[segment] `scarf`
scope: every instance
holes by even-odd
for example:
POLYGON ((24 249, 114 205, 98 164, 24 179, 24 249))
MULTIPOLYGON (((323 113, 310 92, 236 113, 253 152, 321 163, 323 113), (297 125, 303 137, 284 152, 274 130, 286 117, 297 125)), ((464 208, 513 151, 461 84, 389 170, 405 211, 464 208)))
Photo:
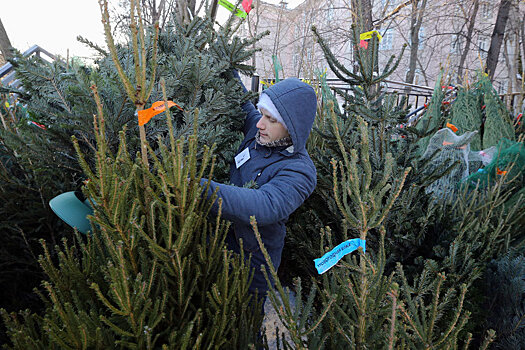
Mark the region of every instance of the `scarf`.
POLYGON ((259 129, 255 135, 256 143, 262 146, 269 147, 269 148, 276 147, 289 146, 293 144, 291 137, 289 136, 276 140, 269 142, 262 142, 260 139, 260 134, 259 129))

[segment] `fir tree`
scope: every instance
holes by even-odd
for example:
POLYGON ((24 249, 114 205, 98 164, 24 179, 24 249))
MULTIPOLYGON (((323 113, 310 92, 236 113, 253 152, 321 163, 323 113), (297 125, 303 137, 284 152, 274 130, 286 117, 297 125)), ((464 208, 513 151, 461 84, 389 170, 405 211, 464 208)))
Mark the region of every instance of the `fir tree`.
MULTIPOLYGON (((508 201, 513 193, 512 184, 519 186, 519 182, 502 179, 489 188, 468 188, 458 183, 458 195, 448 200, 437 200, 426 191, 431 183, 449 173, 457 164, 443 164, 437 167, 429 167, 429 160, 421 157, 431 136, 446 123, 450 105, 448 101, 452 96, 445 92, 439 79, 432 101, 424 118, 414 127, 398 128, 399 124, 406 126, 405 112, 374 93, 381 90, 381 77, 390 72, 388 65, 382 73, 375 65, 374 49, 378 42, 373 38, 368 49, 358 48, 358 69, 354 72, 347 69, 336 60, 321 38, 317 36, 329 64, 336 75, 350 84, 351 93, 339 95, 344 99, 343 111, 333 123, 326 123, 327 109, 319 108, 316 132, 323 136, 314 139, 309 148, 318 170, 319 180, 314 202, 306 202, 302 212, 295 216, 289 233, 288 246, 291 251, 307 246, 306 252, 294 266, 310 265, 308 269, 297 271, 305 282, 312 274, 311 260, 325 252, 318 249, 320 237, 314 230, 330 222, 332 242, 340 242, 346 239, 344 225, 332 224, 343 217, 344 212, 334 205, 337 197, 331 198, 333 176, 327 169, 327 159, 332 157, 341 161, 347 157, 362 169, 370 166, 373 184, 380 181, 387 154, 391 155, 393 178, 402 177, 402 170, 409 166, 414 170, 405 178, 405 184, 383 223, 386 261, 371 260, 383 268, 386 276, 392 275, 399 288, 386 287, 391 298, 398 298, 396 312, 405 329, 403 337, 396 333, 399 341, 411 348, 429 344, 472 344, 480 347, 484 338, 486 347, 494 337, 493 333, 483 333, 482 322, 488 315, 481 305, 480 280, 489 261, 513 247, 522 247, 519 223, 523 220, 523 202, 508 201), (367 161, 352 156, 352 149, 360 150, 357 122, 361 116, 369 125, 370 155, 367 161), (320 223, 305 219, 305 215, 313 210, 320 223), (430 296, 442 290, 443 299, 437 302, 430 296), (435 310, 433 305, 439 305, 443 300, 443 309, 435 310), (324 207, 317 198, 327 198, 324 207), (463 307, 458 313, 454 309, 460 303, 463 307), (400 305, 404 308, 412 303, 416 303, 403 311, 400 305), (447 339, 441 338, 440 333, 447 334, 447 339), (336 128, 341 140, 337 143, 336 128), (422 320, 416 315, 426 314, 422 320), (402 268, 395 267, 400 263, 402 268)), ((381 252, 381 231, 377 228, 370 231, 366 247, 381 252)), ((360 170, 355 177, 366 182, 367 171, 360 170)), ((351 277, 338 281, 342 285, 350 285, 351 277)), ((356 322, 355 315, 342 324, 347 325, 356 322)), ((359 202, 348 204, 347 208, 360 207, 359 202)), ((334 317, 325 317, 323 324, 332 321, 334 317)), ((381 319, 381 312, 375 309, 380 314, 369 317, 381 319)), ((322 292, 331 288, 321 288, 320 295, 326 295, 322 292)))
MULTIPOLYGON (((270 299, 289 332, 293 346, 283 337, 284 348, 315 349, 324 348, 353 348, 357 349, 374 348, 429 348, 457 346, 460 332, 464 327, 469 315, 462 307, 467 287, 462 287, 459 297, 453 288, 446 288, 446 293, 441 297, 443 274, 434 275, 437 268, 431 261, 419 277, 417 285, 411 286, 400 267, 398 274, 401 286, 395 282, 396 276, 385 272, 386 261, 384 243, 385 234, 384 221, 403 187, 403 183, 410 169, 405 169, 402 178, 393 179, 393 157, 387 153, 382 177, 373 178, 371 171, 368 135, 368 126, 361 119, 359 152, 355 149, 341 161, 333 161, 333 195, 344 218, 345 236, 356 235, 366 241, 376 227, 380 235, 378 250, 367 246, 367 251, 359 250, 359 256, 346 257, 324 275, 318 286, 322 301, 322 309, 316 308, 314 302, 316 287, 312 288, 306 303, 302 302, 300 281, 296 289, 298 302, 293 309, 288 300, 288 293, 277 281, 277 292, 270 292, 270 299), (455 306, 450 304, 457 300, 455 306)), ((323 230, 321 252, 325 251, 325 244, 334 245, 331 229, 323 230)), ((252 220, 262 251, 264 247, 256 229, 256 220, 252 220)), ((337 136, 337 118, 332 113, 337 136)), ((339 135, 338 141, 340 148, 344 147, 339 135)), ((270 268, 273 278, 277 278, 276 272, 270 268)))
MULTIPOLYGON (((2 198, 0 209, 5 218, 11 218, 2 222, 6 234, 2 235, 2 246, 10 251, 0 257, 9 267, 4 270, 5 281, 12 287, 2 289, 6 293, 0 305, 12 311, 29 306, 24 300, 38 302, 39 297, 31 292, 44 276, 35 258, 42 252, 38 239, 42 238, 49 242, 50 256, 55 256, 54 247, 62 237, 71 237, 71 231, 49 208, 48 201, 61 193, 80 188, 86 177, 78 162, 71 135, 76 137, 78 145, 90 166, 94 165, 96 142, 92 116, 98 113, 90 85, 96 84, 105 119, 105 134, 108 150, 115 153, 119 147, 121 129, 125 128, 126 144, 133 159, 141 148, 137 127, 136 107, 120 82, 118 71, 109 51, 82 39, 99 53, 94 66, 86 66, 78 62, 47 62, 37 57, 25 58, 18 55, 12 62, 22 86, 18 90, 4 87, 2 91, 16 93, 18 104, 11 103, 11 109, 16 112, 13 120, 7 110, 2 109, 7 128, 2 125, 0 150, 2 159, 0 191, 2 198), (22 274, 27 277, 14 279, 12 274, 22 274), (21 294, 23 285, 26 292, 21 294)), ((149 68, 153 55, 154 31, 144 28, 144 40, 147 59, 146 72, 154 82, 146 108, 154 101, 163 99, 159 81, 162 76, 166 82, 168 98, 183 107, 184 111, 173 111, 174 138, 187 137, 193 133, 195 112, 198 108, 199 160, 205 144, 216 144, 215 178, 226 180, 230 160, 241 138, 242 112, 240 105, 251 96, 242 92, 240 87, 231 77, 232 67, 248 73, 254 68, 243 63, 252 53, 252 42, 235 37, 239 23, 232 21, 223 27, 214 29, 211 19, 196 17, 185 26, 175 22, 159 32, 156 74, 149 68)), ((168 127, 165 115, 159 115, 147 124, 146 139, 158 156, 159 152, 157 139, 160 135, 168 145, 168 127)), ((134 79, 133 46, 130 39, 129 43, 115 44, 115 50, 125 74, 134 79)))
MULTIPOLYGON (((25 329, 27 337, 17 338, 17 333, 10 333, 12 342, 21 349, 36 343, 58 346, 62 340, 77 345, 79 341, 106 347, 116 340, 145 345, 156 342, 153 324, 163 324, 159 344, 213 344, 223 348, 242 347, 255 339, 257 321, 249 311, 245 293, 249 272, 238 259, 222 249, 225 225, 206 221, 206 205, 197 200, 199 191, 194 179, 189 193, 185 178, 203 174, 188 166, 178 172, 178 178, 165 179, 170 170, 167 158, 182 164, 189 147, 180 137, 191 138, 191 159, 208 160, 204 144, 217 141, 218 159, 213 163, 219 177, 227 175, 227 152, 233 153, 240 136, 239 126, 242 122, 241 103, 250 96, 242 92, 238 84, 230 80, 232 67, 246 72, 254 69, 242 63, 251 53, 251 42, 234 38, 236 28, 232 22, 216 31, 209 19, 196 18, 187 25, 174 24, 158 36, 157 69, 153 70, 155 35, 148 36, 146 29, 135 32, 136 44, 132 38, 129 45, 114 45, 108 53, 103 50, 95 68, 59 63, 48 64, 38 59, 17 60, 16 70, 24 85, 24 91, 17 91, 28 112, 5 139, 5 154, 18 154, 30 164, 43 164, 58 183, 49 183, 44 196, 39 197, 51 221, 58 222, 58 231, 70 237, 59 249, 52 240, 45 245, 47 252, 40 260, 43 272, 34 265, 40 275, 30 282, 34 286, 45 272, 46 321, 28 313, 24 315, 26 321, 18 324, 7 321, 11 330, 25 329), (69 230, 49 210, 47 202, 59 193, 76 188, 94 173, 97 180, 93 180, 88 195, 104 208, 95 214, 92 240, 83 238, 71 239, 69 230), (178 240, 186 257, 176 268, 159 268, 168 240, 156 243, 151 240, 159 226, 157 213, 167 220, 175 209, 168 199, 176 197, 188 205, 178 226, 165 228, 172 237, 182 232, 178 240), (142 143, 147 149, 149 167, 135 159, 140 144, 135 130, 137 101, 148 107, 152 100, 163 100, 173 99, 185 109, 166 118, 158 117, 149 123, 142 143), (145 297, 135 307, 133 315, 140 311, 150 319, 139 322, 122 313, 130 311, 130 306, 121 303, 120 294, 133 290, 145 297), (150 99, 134 100, 134 94, 125 83, 119 83, 119 79, 143 83, 144 73, 151 88, 150 99), (109 188, 119 193, 119 199, 112 199, 108 208, 100 192, 109 188), (45 126, 45 130, 23 128, 27 118, 45 126), (167 298, 165 292, 174 286, 187 286, 175 297, 167 298), (180 303, 164 314, 169 320, 158 321, 159 308, 180 303), (163 96, 158 80, 165 73, 168 96, 163 96), (137 55, 147 59, 136 71, 133 62, 137 55), (123 272, 135 282, 127 287, 122 287, 123 272), (96 126, 104 131, 92 129, 94 113, 101 118, 96 126), (98 105, 92 97, 92 82, 97 87, 98 105), (84 155, 82 169, 77 164, 77 154, 84 155), (189 320, 175 328, 173 319, 189 320), (122 271, 111 266, 131 266, 129 271, 122 271), (233 331, 234 327, 247 329, 243 335, 233 331), (148 223, 145 235, 141 228, 145 217, 148 223), (55 254, 60 254, 60 268, 55 265, 55 254), (160 215, 157 205, 164 205, 166 212, 160 215), (84 302, 76 300, 78 295, 89 296, 84 302), (138 223, 129 220, 130 215, 137 215, 138 223), (31 137, 32 143, 29 149, 24 141, 31 137), (57 267, 66 276, 57 278, 57 267), (116 294, 105 294, 117 285, 116 294), (190 256, 200 263, 190 265, 190 256), (131 205, 128 212, 124 213, 124 204, 131 205), (146 279, 151 290, 143 290, 146 279), (139 325, 147 326, 139 336, 139 325), (72 133, 75 137, 75 144, 68 139, 72 133), (85 283, 86 277, 98 287, 85 283), (209 245, 205 244, 210 237, 216 237, 209 245), (158 178, 149 176, 148 167, 158 178), (117 232, 129 237, 111 236, 117 232), (67 319, 60 310, 68 310, 67 319), (123 248, 117 239, 127 244, 123 248), (140 198, 133 204, 134 195, 140 198), (75 327, 82 323, 82 331, 75 327), (106 157, 109 164, 100 161, 106 157), (209 305, 201 308, 200 302, 209 305), (59 311, 53 312, 53 304, 59 311)), ((3 187, 6 196, 13 198, 14 187, 3 187)), ((33 240, 33 232, 29 226, 25 234, 33 240)), ((140 19, 136 17, 135 25, 140 28, 140 19)), ((32 175, 30 168, 21 171, 32 175)), ((155 239, 165 240, 160 234, 155 239)))
POLYGON ((443 77, 442 79, 443 72, 441 71, 436 80, 436 84, 432 96, 430 103, 429 103, 426 111, 420 119, 415 122, 415 130, 419 137, 418 144, 419 148, 418 151, 421 156, 426 150, 431 136, 439 129, 443 127, 446 118, 443 112, 442 113, 444 103, 449 101, 444 101, 445 95, 443 84, 443 77))
POLYGON ((482 148, 487 148, 496 145, 503 138, 515 141, 515 134, 510 115, 504 104, 499 97, 487 75, 483 73, 479 81, 480 88, 483 92, 483 103, 485 111, 484 129, 482 141, 482 148))
MULTIPOLYGON (((165 79, 168 98, 179 104, 185 110, 174 113, 175 136, 190 135, 192 131, 192 112, 198 107, 200 111, 199 116, 201 142, 216 143, 218 160, 215 176, 219 179, 226 180, 230 157, 241 139, 242 116, 241 103, 252 96, 243 92, 231 74, 232 67, 245 73, 252 72, 254 68, 243 62, 253 54, 252 43, 268 33, 263 33, 253 40, 240 39, 235 34, 239 23, 231 22, 216 30, 209 18, 195 17, 190 23, 182 25, 174 21, 158 34, 156 74, 148 101, 140 101, 148 109, 154 101, 162 99, 159 82, 161 76, 165 79)), ((94 148, 94 135, 92 131, 92 115, 98 112, 91 95, 90 85, 94 82, 97 86, 107 120, 106 132, 110 148, 116 152, 119 142, 119 132, 123 126, 127 126, 129 143, 132 150, 140 150, 140 140, 132 130, 136 127, 135 106, 124 85, 119 83, 119 74, 111 54, 94 44, 82 39, 86 43, 97 49, 99 56, 93 68, 73 62, 67 65, 63 62, 48 63, 36 57, 28 59, 20 57, 13 61, 17 75, 23 84, 21 90, 10 90, 18 93, 20 102, 27 105, 28 119, 46 127, 46 143, 50 143, 56 152, 57 162, 79 170, 75 160, 76 154, 70 139, 71 134, 76 136, 83 151, 88 152, 94 148)), ((132 82, 136 74, 132 58, 134 54, 130 37, 129 44, 115 44, 114 49, 118 57, 122 71, 132 82)), ((148 123, 146 138, 149 142, 156 140, 158 135, 168 134, 165 120, 161 114, 148 123)), ((146 73, 152 74, 150 63, 153 59, 154 33, 144 27, 144 48, 147 58, 146 73)), ((23 147, 18 147, 18 153, 23 153, 23 147)))
POLYGON ((106 348, 119 344, 124 347, 153 348, 163 346, 178 348, 213 345, 222 348, 246 347, 249 342, 254 342, 258 323, 249 306, 251 302, 248 292, 249 270, 241 258, 235 257, 223 247, 228 224, 218 221, 214 224, 205 219, 212 203, 200 199, 201 188, 199 184, 201 176, 209 176, 206 171, 212 161, 210 150, 205 150, 205 157, 198 167, 196 133, 187 141, 174 139, 172 130, 168 148, 159 140, 161 156, 153 158, 152 171, 139 159, 133 161, 128 151, 123 132, 118 154, 110 153, 104 137, 104 118, 100 115, 96 119, 97 143, 96 167, 92 170, 79 152, 82 165, 90 180, 85 190, 95 210, 92 220, 92 234, 86 237, 76 236, 75 243, 64 239, 62 248, 55 248, 60 251, 58 265, 52 260, 46 246, 45 253, 39 260, 49 279, 44 285, 47 294, 43 297, 47 307, 43 317, 25 314, 21 320, 12 315, 3 314, 14 348, 57 347, 83 347, 106 348), (147 198, 153 199, 149 208, 144 205, 147 198), (247 333, 237 333, 237 326, 245 329, 247 333), (144 179, 148 179, 150 187, 144 188, 144 179))
POLYGON ((498 336, 495 342, 495 348, 502 349, 521 349, 525 343, 525 257, 517 252, 513 252, 489 263, 488 270, 484 281, 485 293, 491 297, 486 299, 486 306, 490 311, 487 321, 486 327, 494 328, 497 332, 498 336))
MULTIPOLYGON (((8 117, 5 126, 0 127, 0 213, 3 219, 0 225, 0 263, 1 267, 0 280, 4 288, 0 291, 0 306, 10 311, 30 308, 35 311, 41 310, 41 302, 32 289, 45 277, 36 260, 41 251, 40 239, 56 244, 67 230, 64 223, 49 209, 48 200, 56 195, 56 191, 66 191, 75 186, 81 180, 72 175, 78 170, 63 163, 58 167, 44 155, 54 154, 51 145, 45 142, 47 138, 44 132, 37 125, 17 121, 25 119, 25 111, 22 104, 14 102, 13 96, 5 95, 11 102, 7 108, 4 99, 2 114, 8 117)), ((6 342, 3 324, 0 328, 0 343, 6 342)), ((57 154, 54 159, 62 156, 57 154)))
MULTIPOLYGON (((332 173, 327 165, 331 158, 342 159, 354 148, 358 140, 359 131, 356 119, 361 116, 369 124, 370 160, 372 175, 380 174, 388 152, 393 156, 393 172, 400 177, 403 169, 409 166, 415 170, 407 177, 406 189, 400 193, 399 204, 395 204, 385 223, 389 237, 396 237, 395 240, 388 239, 389 258, 394 262, 398 258, 406 259, 413 257, 413 253, 405 254, 414 247, 414 241, 421 241, 421 235, 425 232, 427 224, 424 219, 415 220, 433 215, 429 196, 424 194, 424 186, 448 171, 447 167, 435 171, 421 177, 421 169, 426 163, 417 159, 418 149, 415 142, 420 137, 410 129, 398 127, 405 122, 403 116, 407 114, 402 105, 396 106, 397 95, 385 95, 381 82, 391 74, 397 66, 400 58, 391 57, 386 67, 381 71, 377 65, 377 37, 373 38, 367 49, 357 47, 359 33, 355 32, 353 42, 358 53, 358 70, 351 72, 338 62, 324 42, 323 38, 316 36, 332 69, 337 76, 349 84, 349 92, 335 89, 335 93, 344 99, 343 110, 334 109, 339 114, 335 125, 331 121, 330 110, 325 106, 318 109, 318 116, 308 149, 318 169, 318 186, 312 197, 297 215, 298 226, 303 227, 303 222, 307 220, 301 213, 310 213, 314 211, 323 224, 319 225, 310 224, 306 227, 313 227, 311 232, 296 240, 293 233, 289 240, 291 244, 306 245, 306 237, 316 237, 320 226, 330 225, 336 237, 342 240, 341 214, 336 205, 332 195, 332 173), (339 147, 335 133, 336 124, 344 148, 339 147), (407 231, 422 233, 415 236, 407 236, 407 231), (399 252, 395 251, 399 246, 399 252)), ((318 241, 314 239, 308 251, 313 251, 318 245, 318 241)), ((313 254, 304 259, 314 259, 313 254)), ((380 236, 374 236, 371 243, 380 236)))
POLYGON ((484 149, 496 146, 501 139, 505 138, 512 141, 515 141, 515 131, 508 111, 493 87, 488 77, 484 74, 479 74, 478 81, 468 86, 462 87, 458 87, 457 95, 452 102, 452 106, 450 112, 450 122, 458 128, 457 134, 462 134, 468 131, 475 131, 479 132, 471 143, 471 148, 478 151, 484 149))
MULTIPOLYGON (((451 109, 451 123, 458 128, 457 134, 461 135, 468 131, 478 131, 481 129, 482 119, 482 106, 479 100, 479 95, 477 94, 475 89, 469 89, 465 87, 459 87, 458 90, 457 95, 451 109)), ((473 150, 479 150, 483 149, 481 145, 481 134, 477 132, 470 144, 473 150)))

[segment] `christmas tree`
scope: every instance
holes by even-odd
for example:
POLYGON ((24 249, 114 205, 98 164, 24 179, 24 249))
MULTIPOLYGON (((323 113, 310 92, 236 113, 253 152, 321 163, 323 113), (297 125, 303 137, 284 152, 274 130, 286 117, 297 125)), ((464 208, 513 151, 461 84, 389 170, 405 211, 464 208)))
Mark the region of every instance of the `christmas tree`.
MULTIPOLYGON (((463 304, 467 289, 465 285, 456 289, 444 286, 445 273, 435 273, 440 268, 429 259, 417 280, 408 279, 401 266, 397 266, 397 274, 386 272, 385 231, 384 222, 400 193, 410 169, 405 169, 401 178, 393 178, 393 159, 390 153, 386 155, 382 176, 375 183, 371 171, 367 124, 361 118, 359 150, 354 149, 340 161, 333 161, 333 191, 337 205, 343 216, 344 238, 358 234, 362 248, 375 231, 380 234, 378 247, 366 245, 366 249, 359 249, 359 257, 354 256, 340 261, 328 271, 323 271, 323 277, 311 290, 308 299, 303 304, 301 284, 297 284, 297 304, 292 308, 288 298, 289 292, 277 282, 277 292, 272 292, 270 298, 283 323, 290 332, 290 340, 281 339, 286 348, 310 349, 327 348, 393 348, 448 347, 457 346, 459 335, 468 320, 469 312, 464 310, 463 304), (320 291, 320 307, 314 303, 316 289, 320 291)), ((325 252, 325 245, 332 246, 336 244, 329 228, 321 232, 321 253, 325 252)), ((340 148, 344 147, 337 130, 336 115, 332 113, 334 125, 340 148)), ((493 335, 490 331, 483 349, 490 343, 493 335)), ((318 260, 324 260, 326 255, 333 255, 334 249, 318 260)), ((273 278, 277 278, 276 272, 270 267, 273 278)), ((260 236, 259 245, 264 249, 260 236)), ((256 229, 255 218, 253 224, 256 229)))
MULTIPOLYGON (((36 311, 41 310, 41 302, 32 289, 45 277, 36 260, 41 251, 40 238, 54 245, 63 237, 63 233, 68 231, 65 224, 49 209, 48 200, 60 192, 74 188, 79 178, 72 175, 80 169, 77 163, 73 168, 67 157, 67 163, 53 164, 53 160, 61 159, 62 155, 54 152, 53 147, 46 142, 47 137, 37 125, 25 123, 26 113, 22 103, 17 103, 13 95, 5 94, 0 112, 6 117, 6 124, 0 127, 0 212, 3 218, 1 225, 2 234, 0 240, 0 264, 3 268, 0 274, 0 281, 4 287, 0 292, 2 307, 12 311, 29 308, 36 311)), ((6 342, 3 324, 0 328, 0 342, 6 342)))
POLYGON ((522 326, 525 313, 525 278, 525 261, 524 257, 516 252, 511 253, 491 262, 488 267, 484 282, 486 294, 491 295, 491 299, 487 299, 486 307, 491 310, 487 322, 486 327, 490 327, 496 330, 499 336, 495 344, 495 348, 516 349, 520 349, 525 342, 525 328, 522 326))
MULTIPOLYGON (((260 317, 251 311, 260 307, 248 294, 251 272, 244 258, 226 250, 223 243, 229 224, 209 215, 211 201, 202 199, 201 177, 223 180, 240 138, 241 103, 250 97, 232 78, 231 68, 250 74, 252 68, 242 63, 250 54, 251 43, 235 38, 233 22, 216 31, 209 20, 195 17, 190 23, 147 29, 141 24, 140 8, 132 1, 130 40, 124 44, 109 43, 94 69, 76 64, 46 64, 36 59, 15 61, 25 89, 18 94, 28 113, 18 110, 5 123, 1 141, 2 189, 4 215, 14 215, 13 207, 23 203, 35 208, 36 221, 31 210, 10 217, 7 247, 25 247, 18 237, 45 238, 35 276, 44 279, 40 291, 43 311, 1 312, 13 348, 106 348, 116 346, 142 348, 247 348, 258 345, 260 317), (46 202, 58 193, 80 187, 93 208, 90 235, 74 234, 50 213, 46 202), (136 127, 137 118, 163 106, 166 112, 136 127), (46 223, 47 229, 34 228, 36 222, 46 223)), ((458 96, 456 104, 442 104, 445 94, 440 81, 426 113, 414 126, 406 122, 407 109, 383 91, 382 83, 395 69, 399 58, 392 58, 384 68, 377 64, 378 37, 373 34, 368 45, 358 46, 359 33, 353 29, 358 69, 350 70, 337 61, 321 37, 313 30, 334 74, 349 84, 350 92, 335 90, 342 108, 324 84, 319 87, 318 117, 307 148, 318 169, 318 189, 290 220, 287 243, 289 266, 280 272, 286 281, 295 280, 296 304, 290 303, 288 290, 267 261, 277 288, 268 297, 289 333, 279 339, 284 348, 383 348, 396 349, 488 347, 492 341, 507 347, 519 343, 522 297, 520 279, 525 239, 521 228, 525 217, 522 177, 512 175, 513 160, 485 183, 450 183, 454 195, 438 196, 428 188, 457 170, 458 164, 439 160, 441 148, 424 155, 431 140, 453 117, 460 134, 478 127, 481 146, 514 137, 515 130, 494 127, 509 118, 484 85, 458 96), (336 262, 331 268, 318 270, 312 260, 336 255, 341 244, 357 250, 336 262), (510 291, 515 299, 495 304, 510 291), (509 288, 486 288, 498 284, 509 288), (512 309, 512 319, 504 319, 512 309)), ((110 28, 105 2, 101 2, 107 33, 110 28)), ((36 252, 24 251, 26 261, 36 252)), ((257 235, 256 218, 251 222, 257 235)), ((518 146, 524 137, 517 134, 518 146)))
MULTIPOLYGON (((403 118, 408 112, 392 103, 381 91, 381 82, 391 71, 394 57, 382 71, 377 65, 377 39, 373 38, 367 48, 358 46, 358 33, 354 32, 354 44, 357 51, 357 71, 347 69, 335 59, 321 37, 317 37, 330 67, 338 77, 349 84, 350 93, 334 89, 344 101, 342 109, 319 108, 316 132, 323 137, 314 137, 309 148, 318 170, 319 182, 314 196, 317 201, 307 202, 300 213, 293 217, 287 243, 290 251, 301 251, 288 266, 307 266, 291 270, 310 286, 313 276, 313 289, 319 290, 317 304, 325 306, 306 311, 322 317, 321 310, 328 310, 319 326, 320 334, 311 333, 306 339, 316 344, 339 338, 348 345, 356 346, 365 342, 383 346, 417 348, 426 344, 437 346, 487 346, 495 337, 492 331, 488 333, 483 324, 490 315, 482 305, 486 300, 481 291, 484 287, 481 279, 490 261, 512 249, 524 249, 520 224, 524 214, 523 196, 510 202, 511 195, 516 192, 513 186, 521 186, 521 178, 500 176, 486 188, 472 188, 461 182, 452 184, 457 194, 448 198, 438 198, 427 190, 430 185, 450 174, 458 165, 453 162, 442 162, 434 167, 433 161, 440 154, 439 149, 426 157, 422 157, 429 139, 446 124, 447 118, 442 114, 444 93, 440 82, 426 113, 430 121, 420 120, 415 128, 403 118), (326 252, 325 246, 333 247, 349 238, 349 232, 359 237, 360 227, 368 222, 365 218, 344 214, 361 207, 362 212, 388 210, 381 225, 368 231, 365 257, 338 262, 343 271, 327 272, 321 283, 310 261, 326 252), (404 179, 404 184, 390 209, 386 199, 373 202, 373 186, 381 183, 386 163, 394 182, 404 179), (344 172, 333 174, 327 165, 330 158, 354 166, 346 167, 355 180, 345 178, 344 172), (358 290, 367 290, 386 309, 372 308, 358 290), (373 336, 375 329, 391 330, 389 341, 373 336), (356 310, 368 310, 365 327, 358 322, 360 315, 356 310), (369 282, 357 289, 359 277, 368 276, 369 282), (369 272, 364 272, 358 259, 367 259, 369 272), (368 123, 367 135, 363 135, 359 119, 368 123), (370 187, 356 191, 356 184, 370 183, 370 187), (329 234, 318 234, 324 225, 330 227, 329 234), (333 191, 339 180, 339 203, 333 191), (332 304, 332 299, 339 294, 348 295, 332 304), (413 170, 404 177, 402 172, 410 166, 413 170), (338 117, 327 123, 334 111, 338 117), (313 212, 315 220, 305 217, 313 212), (326 339, 321 336, 334 329, 326 339), (331 309, 344 310, 338 314, 331 309), (363 138, 368 140, 364 149, 363 138), (351 197, 361 193, 361 198, 351 197)), ((293 327, 298 327, 299 318, 289 317, 287 322, 293 327)), ((277 307, 285 307, 276 301, 277 307)))
MULTIPOLYGON (((174 23, 161 33, 142 27, 140 8, 132 1, 130 44, 116 45, 108 38, 108 53, 98 47, 102 54, 95 68, 57 62, 48 64, 38 59, 16 59, 16 69, 25 89, 18 93, 27 110, 12 130, 6 131, 5 154, 22 155, 28 164, 44 164, 51 176, 60 173, 60 185, 51 182, 41 201, 48 216, 56 220, 46 203, 54 196, 66 190, 75 190, 87 179, 84 193, 94 208, 92 234, 88 236, 71 236, 71 231, 60 222, 63 240, 60 247, 47 239, 39 261, 39 277, 31 282, 35 285, 44 277, 41 296, 45 302, 43 317, 27 312, 15 316, 2 311, 11 341, 16 348, 80 346, 110 347, 117 343, 127 346, 176 348, 213 345, 222 348, 243 348, 255 343, 260 320, 251 310, 259 308, 247 294, 250 272, 243 259, 223 249, 224 235, 229 227, 218 218, 207 219, 209 204, 200 199, 199 179, 204 176, 222 179, 227 175, 228 155, 233 153, 241 136, 240 127, 243 117, 240 105, 250 97, 231 77, 232 67, 249 73, 253 68, 242 63, 251 55, 251 42, 234 37, 237 24, 231 22, 216 31, 209 19, 196 17, 188 24, 174 23), (138 137, 135 112, 148 109, 154 100, 174 100, 182 108, 150 120, 138 137), (42 125, 45 129, 24 129, 27 120, 42 125), (24 143, 36 130, 40 132, 29 149, 24 143), (215 157, 205 144, 214 145, 215 157), (92 115, 97 115, 94 130, 92 115)), ((101 2, 103 17, 109 27, 106 4, 101 2)), ((31 175, 32 169, 17 170, 31 175)), ((28 227, 28 237, 35 233, 28 227)))
POLYGON ((58 251, 58 264, 51 258, 47 245, 39 261, 48 278, 44 283, 46 309, 43 316, 29 314, 13 315, 3 314, 13 346, 22 349, 37 347, 51 348, 84 347, 107 348, 119 344, 124 347, 154 348, 158 347, 179 348, 211 345, 226 348, 246 347, 255 341, 260 321, 252 311, 251 298, 248 292, 250 272, 242 257, 235 256, 224 248, 225 233, 230 225, 219 220, 210 223, 206 218, 212 203, 201 199, 200 177, 211 176, 208 169, 213 168, 212 150, 205 149, 203 158, 197 161, 197 131, 186 141, 181 138, 175 140, 173 130, 170 131, 168 147, 159 139, 160 156, 155 156, 147 142, 148 156, 153 156, 151 168, 143 163, 141 157, 133 160, 128 149, 123 131, 117 154, 111 153, 105 140, 105 124, 103 114, 99 114, 95 122, 97 145, 95 168, 91 169, 76 143, 83 168, 90 179, 84 191, 94 209, 91 235, 85 236, 76 235, 73 241, 64 239, 58 251), (245 329, 243 333, 236 332, 238 328, 245 329))

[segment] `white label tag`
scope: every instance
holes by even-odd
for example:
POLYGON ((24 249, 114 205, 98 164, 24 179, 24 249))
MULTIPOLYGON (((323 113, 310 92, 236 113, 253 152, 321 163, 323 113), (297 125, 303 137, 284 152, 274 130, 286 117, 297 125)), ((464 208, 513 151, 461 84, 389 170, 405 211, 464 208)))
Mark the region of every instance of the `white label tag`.
POLYGON ((248 147, 247 149, 246 147, 243 151, 236 156, 235 157, 236 168, 238 169, 241 166, 247 161, 250 159, 250 155, 248 147))

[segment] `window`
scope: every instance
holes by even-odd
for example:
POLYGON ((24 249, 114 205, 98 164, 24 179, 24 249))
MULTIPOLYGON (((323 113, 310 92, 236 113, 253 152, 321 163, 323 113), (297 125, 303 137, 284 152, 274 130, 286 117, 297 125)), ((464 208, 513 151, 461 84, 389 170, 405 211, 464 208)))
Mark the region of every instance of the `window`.
POLYGON ((418 36, 419 38, 419 49, 422 49, 424 47, 425 41, 425 27, 421 26, 419 32, 418 36))
POLYGON ((327 10, 326 17, 327 21, 332 21, 334 17, 334 11, 333 4, 330 4, 327 10))
POLYGON ((380 49, 385 50, 391 50, 393 45, 393 29, 389 29, 384 33, 383 38, 380 44, 380 49))
POLYGON ((508 82, 506 81, 500 81, 498 82, 497 83, 497 90, 498 94, 502 95, 507 93, 507 86, 508 82))
POLYGON ((463 36, 456 34, 454 35, 452 35, 452 39, 451 44, 450 53, 456 54, 460 54, 463 44, 463 36))
POLYGON ((487 2, 482 2, 481 5, 480 12, 483 19, 491 19, 492 17, 492 8, 491 4, 487 2))
POLYGON ((480 56, 484 59, 487 57, 488 49, 488 38, 484 37, 479 37, 478 42, 478 47, 480 56))

